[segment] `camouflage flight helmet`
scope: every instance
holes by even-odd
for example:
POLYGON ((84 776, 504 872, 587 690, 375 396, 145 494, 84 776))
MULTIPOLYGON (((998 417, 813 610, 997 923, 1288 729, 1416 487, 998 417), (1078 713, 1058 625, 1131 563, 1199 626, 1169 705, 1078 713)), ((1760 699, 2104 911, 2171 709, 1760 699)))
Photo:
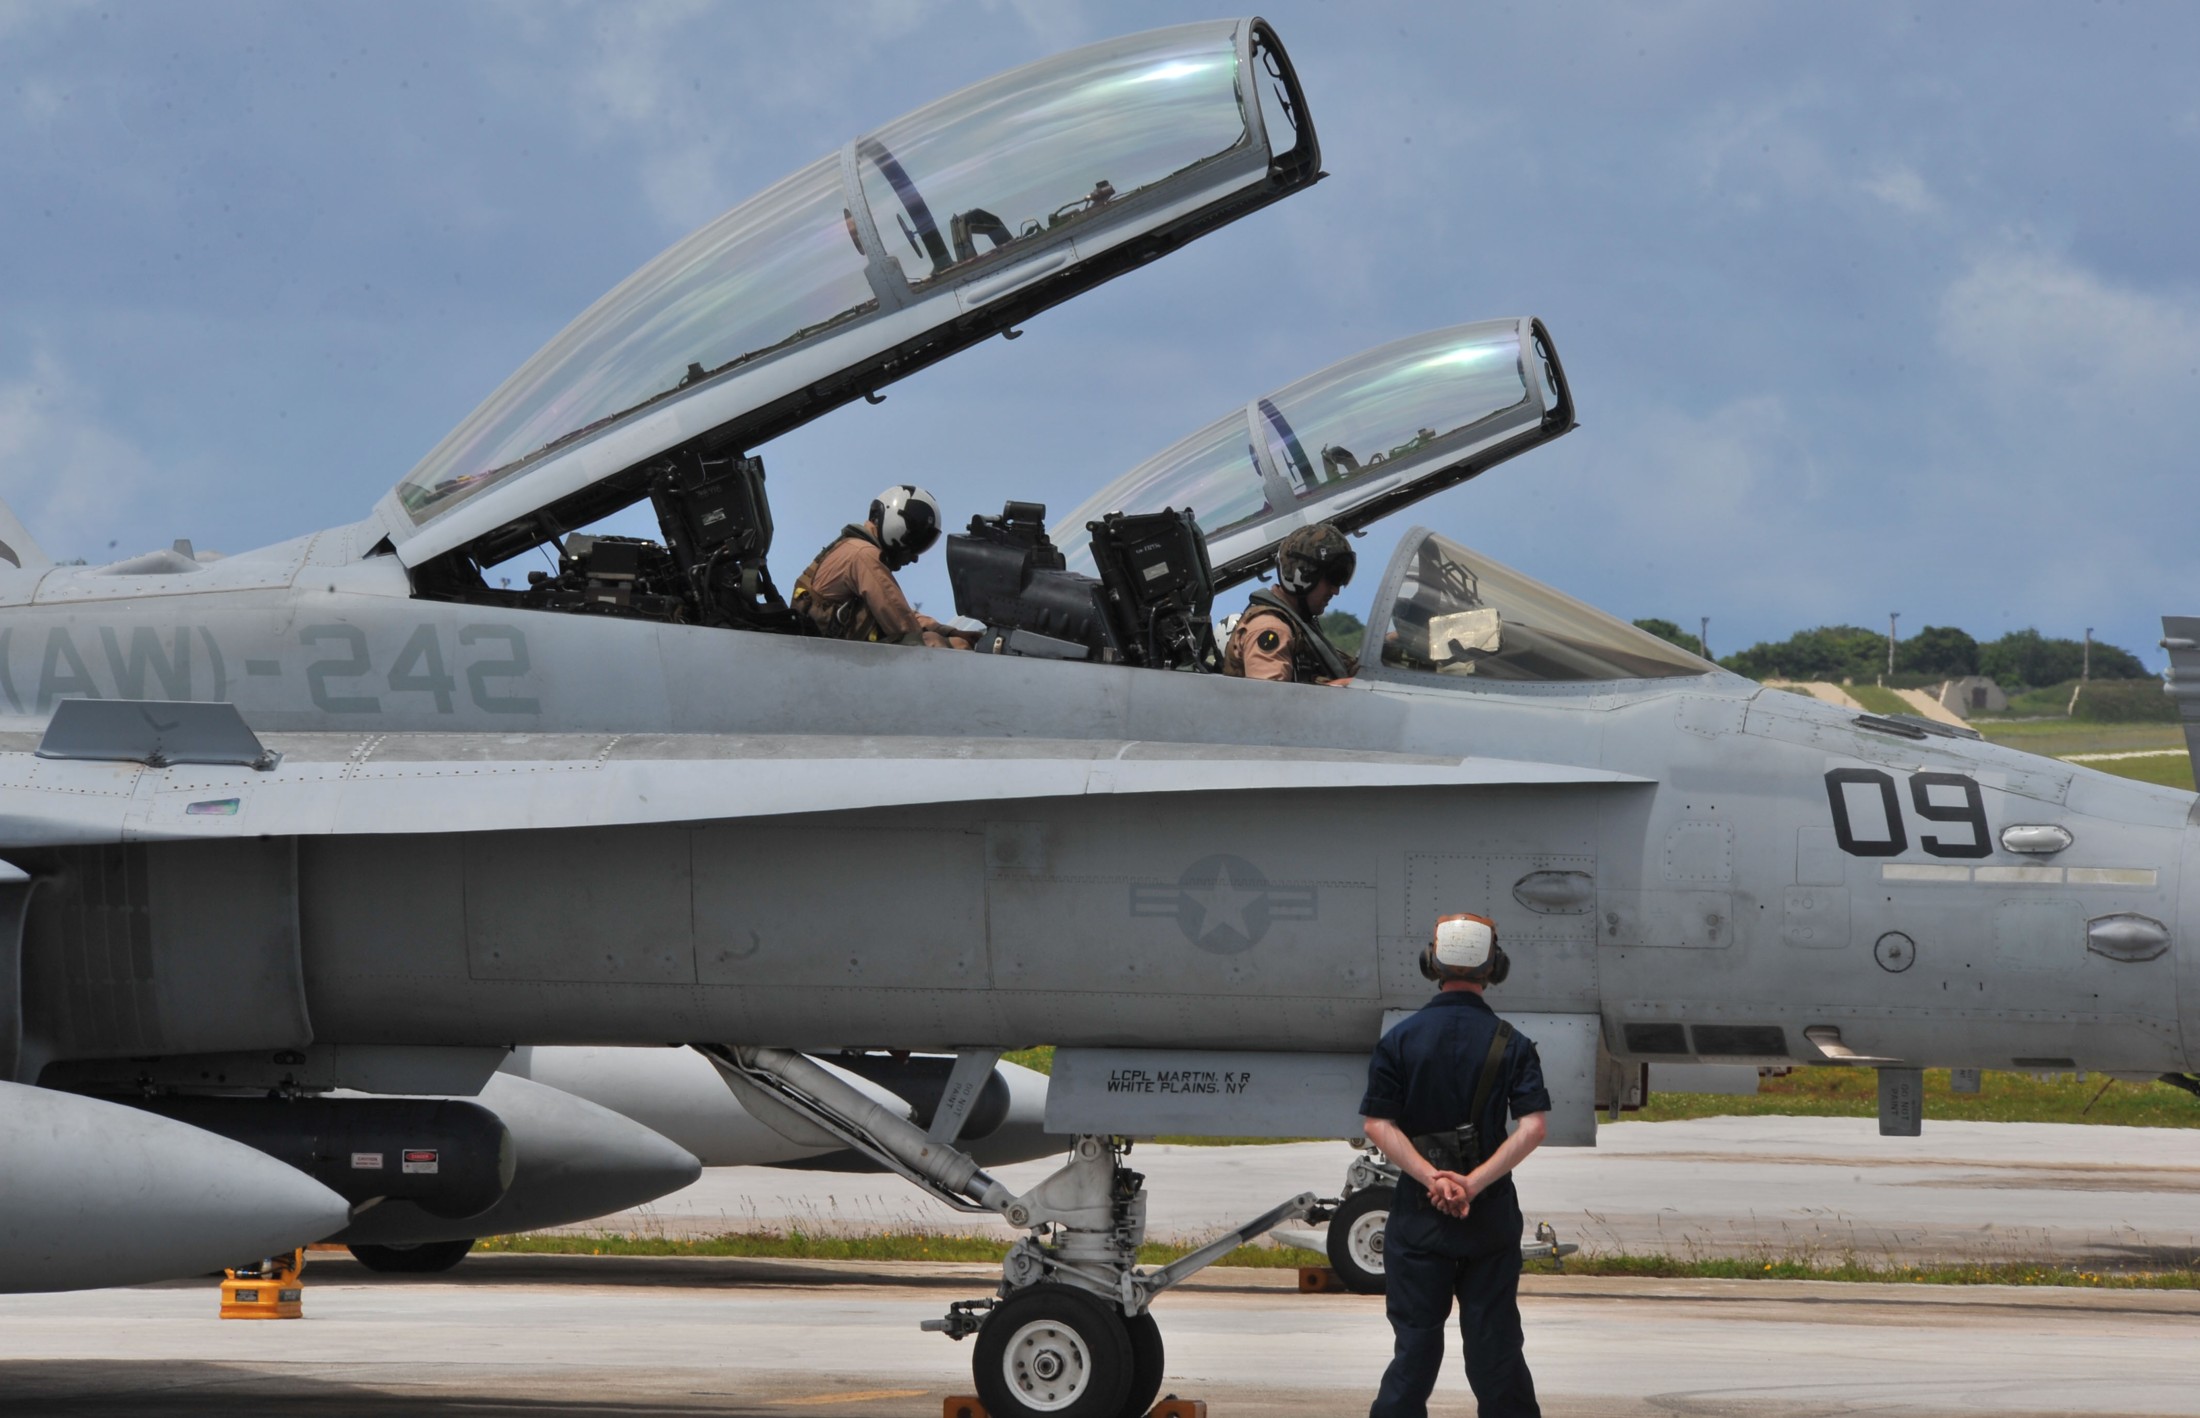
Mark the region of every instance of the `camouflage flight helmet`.
POLYGON ((1327 579, 1340 589, 1349 584, 1356 568, 1357 557, 1346 536, 1330 523, 1320 523, 1292 531, 1279 545, 1277 556, 1278 582, 1283 589, 1299 594, 1307 592, 1323 579, 1327 579))

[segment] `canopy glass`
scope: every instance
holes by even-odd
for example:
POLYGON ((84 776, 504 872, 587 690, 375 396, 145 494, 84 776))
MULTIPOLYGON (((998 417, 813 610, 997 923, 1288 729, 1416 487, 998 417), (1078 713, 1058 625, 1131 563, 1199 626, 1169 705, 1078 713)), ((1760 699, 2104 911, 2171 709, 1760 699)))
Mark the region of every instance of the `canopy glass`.
POLYGON ((562 448, 732 369, 911 301, 944 274, 974 274, 1042 245, 1075 257, 1071 237, 1049 238, 1137 200, 1154 185, 1255 144, 1257 101, 1240 72, 1240 21, 1223 21, 1154 31, 1056 56, 966 89, 858 140, 738 206, 657 257, 583 313, 445 438, 397 487, 397 504, 417 527, 562 448))
POLYGON ((995 254, 1076 224, 1105 208, 1249 142, 1235 25, 1205 24, 1170 29, 1077 51, 997 78, 880 129, 855 144, 863 193, 888 255, 912 287, 989 262, 995 254))
POLYGON ((1275 542, 1297 526, 1349 512, 1427 481, 1431 492, 1458 480, 1456 468, 1493 444, 1537 428, 1560 402, 1558 380, 1532 321, 1509 319, 1452 327, 1384 345, 1312 375, 1215 422, 1114 482, 1058 523, 1055 539, 1074 560, 1088 555, 1086 524, 1111 511, 1143 513, 1170 507, 1192 507, 1218 566, 1275 542))
POLYGON ((1378 614, 1387 594, 1389 617, 1379 641, 1380 664, 1387 669, 1482 681, 1549 683, 1694 676, 1713 672, 1715 666, 1659 638, 1431 532, 1416 528, 1403 540, 1378 599, 1378 614))

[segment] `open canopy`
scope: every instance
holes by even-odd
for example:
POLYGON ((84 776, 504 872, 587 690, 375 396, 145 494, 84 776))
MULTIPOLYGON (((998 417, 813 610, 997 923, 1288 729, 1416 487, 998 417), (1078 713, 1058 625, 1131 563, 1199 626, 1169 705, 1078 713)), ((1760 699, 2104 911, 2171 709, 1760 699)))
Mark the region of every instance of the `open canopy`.
POLYGON ((1534 319, 1504 319, 1457 326, 1395 341, 1332 366, 1227 415, 1119 478, 1059 522, 1053 536, 1074 564, 1089 561, 1087 523, 1113 511, 1139 513, 1190 507, 1205 534, 1218 586, 1242 579, 1266 565, 1277 543, 1296 528, 1325 520, 1352 531, 1566 432, 1573 424, 1572 401, 1547 331, 1534 319))
POLYGON ((728 212, 653 260, 583 313, 447 436, 386 498, 379 512, 402 558, 413 564, 498 529, 554 532, 640 497, 645 483, 586 491, 679 444, 713 432, 748 446, 947 354, 1317 178, 1319 154, 1286 56, 1260 20, 1188 24, 1086 47, 987 80, 863 136, 728 212))
POLYGON ((1714 674, 1717 667, 1683 649, 1424 528, 1415 527, 1404 536, 1376 595, 1374 623, 1362 658, 1379 677, 1432 675, 1457 682, 1570 683, 1714 674))

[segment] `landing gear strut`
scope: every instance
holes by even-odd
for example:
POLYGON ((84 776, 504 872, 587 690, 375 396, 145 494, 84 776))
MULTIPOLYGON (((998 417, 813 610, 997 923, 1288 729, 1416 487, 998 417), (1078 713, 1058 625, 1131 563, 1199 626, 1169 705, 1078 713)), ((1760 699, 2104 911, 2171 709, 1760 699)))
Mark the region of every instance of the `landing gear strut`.
POLYGON ((1348 1290, 1363 1294, 1379 1294, 1385 1291, 1384 1236, 1400 1173, 1379 1151, 1367 1147, 1348 1169, 1344 1190, 1338 1200, 1325 1206, 1329 1213, 1326 1249, 1331 1268, 1348 1290))
POLYGON ((856 1149, 961 1211, 993 1211, 1026 1232, 1004 1258, 1001 1282, 992 1298, 953 1303, 945 1316, 922 1326, 955 1339, 976 1335, 973 1371, 980 1399, 992 1418, 1128 1418, 1146 1413, 1161 1385, 1165 1347, 1148 1307, 1156 1296, 1277 1225, 1309 1216, 1318 1203, 1304 1192, 1169 1265, 1149 1270, 1136 1263, 1147 1225, 1143 1176, 1123 1164, 1129 1145, 1117 1137, 1079 1136, 1065 1165, 1026 1193, 1016 1194, 984 1172, 969 1155, 874 1102, 802 1054, 778 1049, 698 1045, 752 1112, 773 1125, 813 1129, 856 1149))

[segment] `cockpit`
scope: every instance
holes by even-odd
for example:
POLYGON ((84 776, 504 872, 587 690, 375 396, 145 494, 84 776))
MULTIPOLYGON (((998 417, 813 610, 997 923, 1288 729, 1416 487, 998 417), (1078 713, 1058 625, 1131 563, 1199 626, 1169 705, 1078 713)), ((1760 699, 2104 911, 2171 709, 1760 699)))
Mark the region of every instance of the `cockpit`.
MULTIPOLYGON (((679 242, 584 312, 444 439, 377 508, 393 551, 424 598, 795 634, 812 628, 781 596, 768 567, 774 528, 759 444, 928 364, 1319 179, 1319 148, 1289 59, 1262 21, 1185 25, 1086 47, 991 79, 861 136, 679 242), (662 540, 591 533, 604 517, 646 500, 662 540), (522 588, 484 574, 531 550, 554 551, 554 570, 532 570, 522 588)), ((1248 403, 1104 487, 1050 531, 1043 505, 1016 501, 946 540, 957 613, 986 627, 979 648, 1001 654, 1191 670, 1216 670, 1215 596, 1264 570, 1286 535, 1320 521, 1351 532, 1569 431, 1574 407, 1549 331, 1532 318, 1459 325, 1383 345, 1248 403)), ((1435 537, 1424 537, 1399 582, 1377 669, 1483 679, 1586 679, 1702 672, 1655 641, 1435 537)))
POLYGON ((1716 667, 1683 649, 1421 527, 1405 535, 1376 596, 1380 628, 1366 660, 1403 679, 1425 675, 1485 683, 1571 683, 1692 676, 1714 672, 1716 667))

